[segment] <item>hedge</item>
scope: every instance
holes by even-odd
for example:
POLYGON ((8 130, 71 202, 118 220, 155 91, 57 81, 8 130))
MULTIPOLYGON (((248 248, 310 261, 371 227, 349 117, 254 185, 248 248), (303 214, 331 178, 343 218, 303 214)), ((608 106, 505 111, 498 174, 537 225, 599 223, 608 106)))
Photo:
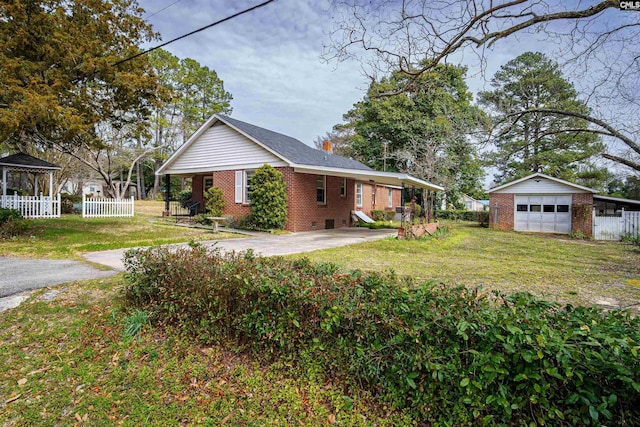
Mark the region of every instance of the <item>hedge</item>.
POLYGON ((436 218, 441 219, 457 221, 473 221, 488 225, 489 219, 489 211, 478 211, 456 210, 440 210, 436 212, 436 218))
POLYGON ((131 250, 125 256, 128 283, 124 294, 130 305, 149 311, 157 323, 176 325, 204 342, 232 343, 266 360, 282 356, 302 363, 311 359, 322 365, 328 375, 349 378, 395 408, 409 410, 418 420, 440 426, 502 425, 636 425, 640 412, 640 366, 638 356, 640 345, 640 321, 626 312, 557 305, 521 292, 510 296, 483 293, 460 286, 451 287, 431 282, 425 283, 388 273, 367 273, 357 270, 343 271, 333 264, 315 264, 308 261, 256 257, 252 252, 226 254, 197 246, 173 251, 163 248, 131 250))
POLYGON ((371 211, 371 216, 373 220, 378 221, 386 221, 393 220, 396 214, 395 210, 377 210, 375 209, 371 211))

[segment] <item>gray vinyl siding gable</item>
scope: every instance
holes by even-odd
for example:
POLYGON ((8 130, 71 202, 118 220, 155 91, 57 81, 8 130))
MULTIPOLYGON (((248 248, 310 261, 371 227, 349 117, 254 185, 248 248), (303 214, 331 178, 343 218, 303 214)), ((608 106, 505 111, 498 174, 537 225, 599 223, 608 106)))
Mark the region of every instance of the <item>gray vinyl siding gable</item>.
POLYGON ((530 179, 496 191, 494 193, 535 194, 552 194, 575 193, 584 193, 585 191, 580 189, 565 185, 557 182, 542 178, 536 178, 534 179, 530 179))
POLYGON ((266 163, 275 166, 287 166, 287 163, 283 161, 248 138, 228 126, 221 123, 217 124, 208 129, 183 152, 170 166, 166 173, 184 173, 190 171, 196 172, 232 169, 242 167, 258 167, 266 163))

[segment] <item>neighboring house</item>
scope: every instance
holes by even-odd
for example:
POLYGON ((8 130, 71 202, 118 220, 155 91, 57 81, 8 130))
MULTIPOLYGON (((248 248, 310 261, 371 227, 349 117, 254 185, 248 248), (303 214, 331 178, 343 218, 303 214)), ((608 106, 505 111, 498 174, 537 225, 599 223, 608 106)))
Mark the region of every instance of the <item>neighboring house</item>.
POLYGON ((84 180, 73 178, 69 178, 63 185, 61 189, 61 193, 74 194, 79 194, 87 196, 106 196, 103 188, 103 181, 96 179, 90 179, 84 180), (78 192, 80 185, 82 188, 82 190, 78 192))
POLYGON ((591 237, 593 228, 592 219, 592 212, 594 201, 594 196, 598 191, 540 173, 536 173, 523 178, 494 188, 488 191, 490 198, 490 227, 508 230, 563 233, 580 232, 591 237))
POLYGON ((470 211, 483 211, 488 209, 487 205, 482 203, 482 201, 477 200, 468 195, 464 194, 463 193, 462 200, 465 207, 465 210, 470 211))
POLYGON ((360 210, 370 215, 372 209, 392 209, 401 205, 403 188, 420 188, 426 191, 442 191, 443 188, 407 174, 376 171, 357 161, 332 154, 329 145, 325 145, 326 151, 315 149, 294 138, 215 113, 163 165, 156 173, 167 179, 172 175, 192 178, 192 198, 203 205, 203 194, 210 186, 217 186, 223 190, 225 202, 225 214, 240 218, 250 213, 249 195, 252 176, 256 169, 265 164, 269 164, 282 172, 287 186, 288 206, 288 220, 285 229, 293 232, 351 226, 351 210, 360 210))

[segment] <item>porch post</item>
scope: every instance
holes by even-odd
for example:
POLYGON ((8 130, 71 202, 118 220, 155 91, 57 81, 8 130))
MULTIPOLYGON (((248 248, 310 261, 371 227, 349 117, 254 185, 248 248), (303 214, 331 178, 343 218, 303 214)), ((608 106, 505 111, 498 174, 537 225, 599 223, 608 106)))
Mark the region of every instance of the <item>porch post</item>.
POLYGON ((167 217, 170 210, 170 174, 166 174, 165 177, 165 211, 167 215, 167 217))
POLYGON ((2 170, 2 196, 5 197, 7 192, 7 172, 6 167, 3 167, 2 170))
POLYGON ((37 173, 34 173, 34 196, 38 196, 38 177, 37 173))

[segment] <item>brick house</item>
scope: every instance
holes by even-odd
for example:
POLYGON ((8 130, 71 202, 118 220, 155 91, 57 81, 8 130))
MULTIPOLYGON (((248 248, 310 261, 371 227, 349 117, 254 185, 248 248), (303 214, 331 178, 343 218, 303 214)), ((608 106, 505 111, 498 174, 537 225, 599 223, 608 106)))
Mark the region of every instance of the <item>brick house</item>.
POLYGON ((593 229, 592 214, 594 196, 598 191, 540 173, 536 173, 528 176, 494 188, 488 191, 490 207, 490 227, 500 229, 520 231, 560 233, 581 232, 591 237, 593 229))
POLYGON ((344 227, 352 225, 352 211, 359 210, 370 216, 372 209, 394 209, 402 204, 402 191, 406 188, 419 188, 426 192, 443 190, 444 188, 403 173, 376 171, 357 161, 332 154, 329 144, 325 144, 324 150, 315 149, 294 138, 219 114, 214 114, 170 157, 156 173, 168 180, 171 175, 192 178, 192 200, 202 202, 204 192, 213 185, 223 189, 225 204, 225 214, 238 218, 250 213, 249 193, 251 177, 255 170, 266 163, 282 172, 287 186, 288 206, 288 221, 284 229, 295 232, 344 227))

